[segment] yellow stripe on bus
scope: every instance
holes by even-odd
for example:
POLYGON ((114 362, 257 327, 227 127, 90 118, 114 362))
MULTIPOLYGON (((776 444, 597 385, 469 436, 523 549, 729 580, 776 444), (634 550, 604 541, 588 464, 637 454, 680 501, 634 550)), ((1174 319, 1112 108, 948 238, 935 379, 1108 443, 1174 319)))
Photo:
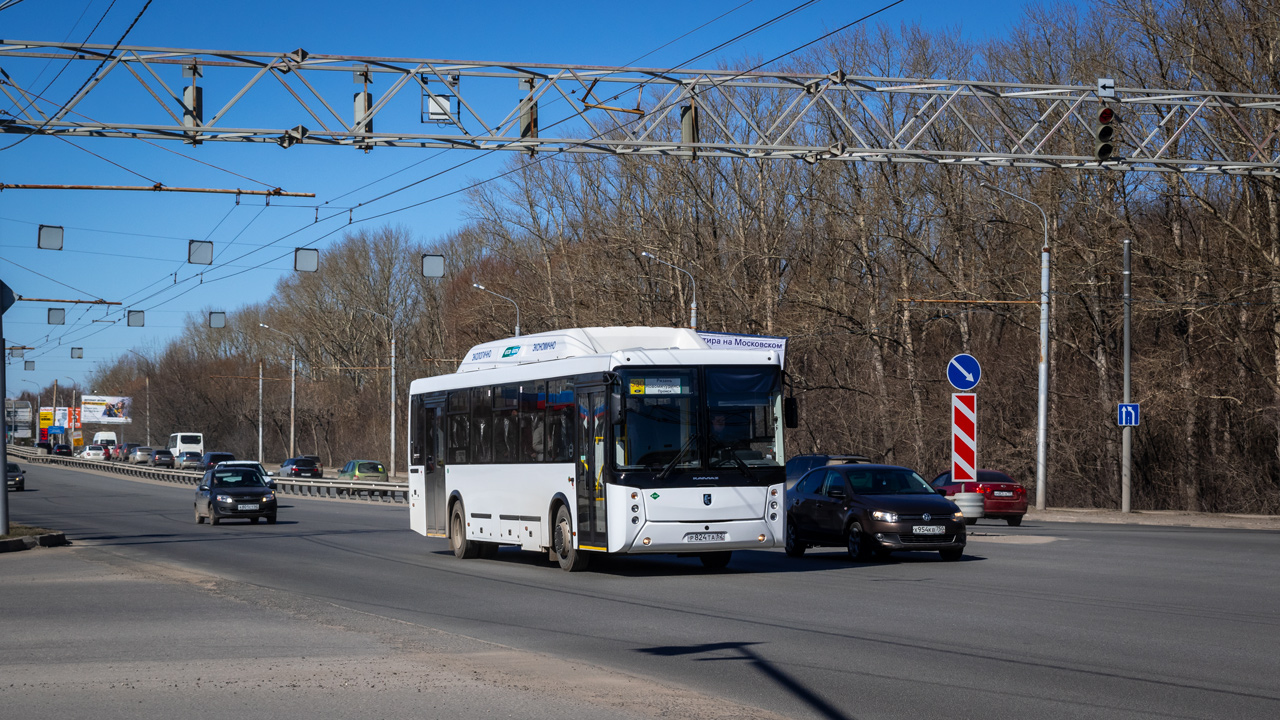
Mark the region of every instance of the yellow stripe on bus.
POLYGON ((607 552, 607 548, 603 547, 596 547, 592 546, 580 545, 579 547, 580 549, 591 550, 596 551, 607 552))

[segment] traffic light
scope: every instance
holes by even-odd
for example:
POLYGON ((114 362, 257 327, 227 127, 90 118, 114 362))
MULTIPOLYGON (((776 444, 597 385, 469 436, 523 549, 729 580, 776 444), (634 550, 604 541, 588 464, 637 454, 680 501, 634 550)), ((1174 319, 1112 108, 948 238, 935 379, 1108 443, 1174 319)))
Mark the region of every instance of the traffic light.
POLYGON ((1111 158, 1115 148, 1114 138, 1115 134, 1115 128, 1113 124, 1116 118, 1113 109, 1104 106, 1099 109, 1097 116, 1097 124, 1094 128, 1095 146, 1095 159, 1099 162, 1103 162, 1111 158))

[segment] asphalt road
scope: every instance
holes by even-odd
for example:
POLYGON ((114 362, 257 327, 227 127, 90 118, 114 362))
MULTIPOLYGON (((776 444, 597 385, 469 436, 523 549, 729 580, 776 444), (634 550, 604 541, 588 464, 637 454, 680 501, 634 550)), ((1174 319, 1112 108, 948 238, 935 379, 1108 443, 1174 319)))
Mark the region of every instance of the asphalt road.
MULTIPOLYGON (((612 557, 583 574, 567 574, 535 554, 504 549, 496 560, 458 561, 444 542, 411 533, 405 506, 284 498, 278 525, 195 525, 189 489, 28 464, 29 492, 9 494, 13 521, 64 530, 78 552, 216 578, 253 590, 237 600, 264 603, 304 624, 316 602, 405 628, 430 628, 585 668, 604 668, 733 703, 796 718, 1024 717, 1029 718, 1280 718, 1280 532, 1027 521, 1018 529, 987 521, 973 528, 968 552, 962 562, 942 563, 935 553, 905 554, 887 563, 853 564, 840 550, 821 550, 794 561, 779 551, 737 552, 727 572, 704 571, 694 559, 612 557)), ((121 662, 152 652, 137 643, 119 649, 121 662)), ((518 707, 516 696, 492 695, 496 707, 518 707)), ((574 685, 574 673, 561 673, 566 690, 574 685)), ((170 637, 201 628, 177 625, 170 637)), ((0 598, 19 591, 0 582, 0 598)), ((725 705, 715 717, 742 714, 725 705)), ((44 548, 15 555, 62 552, 44 548)), ((62 613, 77 613, 68 600, 62 613)))

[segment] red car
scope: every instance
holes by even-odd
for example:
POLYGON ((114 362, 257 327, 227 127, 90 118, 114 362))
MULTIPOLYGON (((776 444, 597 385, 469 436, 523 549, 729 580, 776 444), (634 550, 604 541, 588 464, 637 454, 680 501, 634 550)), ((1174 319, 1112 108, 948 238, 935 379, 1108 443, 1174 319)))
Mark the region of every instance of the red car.
MULTIPOLYGON (((1028 508, 1027 492, 1023 486, 1002 472, 991 470, 977 470, 977 480, 960 483, 952 482, 950 472, 945 472, 937 476, 930 484, 937 490, 944 490, 949 497, 958 492, 977 492, 983 494, 983 515, 988 518, 1006 520, 1009 526, 1019 526, 1028 508)), ((978 518, 969 518, 965 521, 972 526, 978 518)))

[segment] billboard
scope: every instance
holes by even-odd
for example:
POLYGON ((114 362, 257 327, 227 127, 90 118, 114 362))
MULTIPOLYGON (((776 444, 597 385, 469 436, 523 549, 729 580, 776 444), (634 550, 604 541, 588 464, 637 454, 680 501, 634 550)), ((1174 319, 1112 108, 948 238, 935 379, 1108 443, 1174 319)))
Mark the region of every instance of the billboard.
POLYGON ((102 424, 122 424, 131 423, 131 397, 84 395, 82 399, 81 412, 81 421, 85 424, 95 423, 102 424))

